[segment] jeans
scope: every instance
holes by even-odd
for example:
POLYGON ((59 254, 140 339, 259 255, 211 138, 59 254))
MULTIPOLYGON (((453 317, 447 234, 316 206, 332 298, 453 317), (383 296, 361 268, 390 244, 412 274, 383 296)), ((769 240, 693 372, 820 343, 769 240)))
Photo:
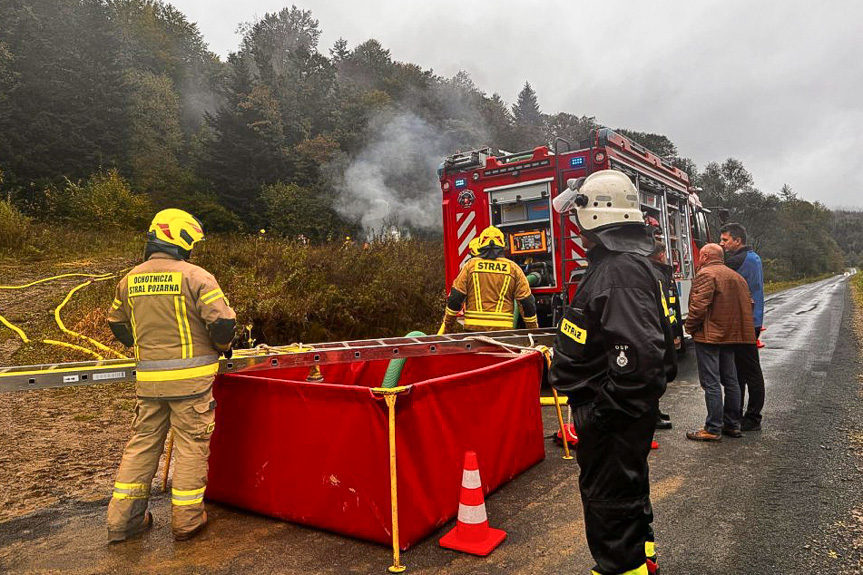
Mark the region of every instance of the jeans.
POLYGON ((720 433, 722 427, 740 430, 740 390, 735 365, 734 345, 721 345, 695 342, 699 377, 701 386, 704 390, 708 415, 703 429, 711 433, 720 433))

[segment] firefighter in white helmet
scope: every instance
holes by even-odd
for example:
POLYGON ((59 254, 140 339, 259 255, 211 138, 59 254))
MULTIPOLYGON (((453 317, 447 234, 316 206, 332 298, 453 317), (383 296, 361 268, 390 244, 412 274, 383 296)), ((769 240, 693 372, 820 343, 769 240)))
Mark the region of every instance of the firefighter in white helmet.
POLYGON ((144 262, 131 270, 118 284, 108 320, 115 337, 125 345, 133 348, 137 365, 136 404, 133 425, 134 435, 125 448, 107 513, 108 537, 111 542, 123 541, 149 528, 154 520, 147 509, 150 489, 169 429, 174 429, 176 456, 172 486, 172 529, 176 540, 187 539, 199 532, 207 522, 203 500, 206 487, 210 438, 215 426, 215 401, 211 392, 220 353, 230 356, 236 317, 218 283, 210 273, 187 261, 194 245, 204 237, 200 221, 182 210, 166 209, 156 214, 149 229, 144 262))
POLYGON ((503 234, 497 227, 489 226, 479 236, 476 245, 476 255, 467 261, 454 281, 446 304, 443 333, 448 333, 454 330, 458 314, 464 305, 464 328, 469 331, 488 331, 512 329, 516 304, 520 306, 526 328, 537 328, 536 303, 524 273, 516 263, 503 257, 505 242, 503 234))
POLYGON ((549 383, 568 396, 579 434, 577 457, 580 469, 579 484, 584 511, 587 543, 596 562, 591 573, 602 575, 644 575, 657 572, 657 564, 653 539, 647 456, 650 452, 659 399, 666 389, 665 361, 674 351, 664 292, 647 256, 654 250, 654 239, 640 212, 638 193, 628 176, 617 170, 602 170, 580 181, 571 180, 567 191, 555 198, 554 208, 561 213, 574 213, 590 264, 562 320, 556 339, 549 383))

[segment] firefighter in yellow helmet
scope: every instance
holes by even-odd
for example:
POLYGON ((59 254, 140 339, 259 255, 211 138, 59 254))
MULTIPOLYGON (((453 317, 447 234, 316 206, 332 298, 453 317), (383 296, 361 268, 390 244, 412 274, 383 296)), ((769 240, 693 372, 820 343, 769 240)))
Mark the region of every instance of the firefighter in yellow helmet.
POLYGON ((476 247, 478 254, 467 261, 454 281, 446 304, 443 333, 448 333, 454 330, 457 315, 464 305, 464 326, 467 331, 486 331, 512 329, 515 305, 520 305, 526 328, 538 327, 535 301, 524 273, 516 263, 503 257, 505 242, 503 234, 498 228, 491 226, 481 232, 476 247))
POLYGON ((144 262, 134 268, 119 282, 108 319, 113 335, 126 346, 133 347, 137 365, 136 404, 132 438, 125 448, 107 513, 109 542, 123 541, 149 528, 154 520, 147 509, 150 489, 169 429, 174 429, 176 456, 172 486, 172 529, 176 540, 188 539, 200 531, 208 521, 203 501, 206 486, 210 438, 215 425, 215 405, 211 391, 220 353, 230 357, 236 316, 215 278, 205 270, 187 261, 194 245, 204 237, 200 221, 182 210, 166 209, 156 214, 149 229, 144 262))

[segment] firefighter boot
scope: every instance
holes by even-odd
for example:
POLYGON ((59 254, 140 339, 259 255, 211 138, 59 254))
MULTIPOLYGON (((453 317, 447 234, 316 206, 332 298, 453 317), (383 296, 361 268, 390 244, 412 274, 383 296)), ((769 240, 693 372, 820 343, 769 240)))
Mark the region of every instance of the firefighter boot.
POLYGON ((204 507, 204 495, 206 488, 210 439, 215 425, 215 402, 212 398, 212 394, 209 392, 202 397, 171 401, 171 419, 175 435, 176 460, 172 482, 172 530, 176 540, 186 540, 198 534, 207 522, 207 517, 204 507))
POLYGON ((655 544, 653 530, 651 529, 645 542, 645 551, 647 571, 651 575, 658 575, 659 573, 658 559, 655 548, 655 544))
POLYGON ((108 531, 108 539, 109 543, 118 543, 132 538, 150 529, 153 525, 153 518, 150 511, 146 511, 143 520, 139 525, 132 529, 124 531, 108 531))
MULTIPOLYGON (((649 571, 648 563, 642 565, 635 569, 629 570, 623 573, 613 575, 649 575, 653 573, 652 571, 649 571)), ((598 566, 593 566, 595 567, 590 570, 590 575, 608 575, 598 571, 598 566)))
POLYGON ((169 409, 166 402, 139 399, 136 405, 133 425, 134 434, 125 448, 107 512, 108 539, 112 542, 122 541, 147 529, 152 525, 152 519, 147 511, 151 483, 158 466, 168 428, 169 409))

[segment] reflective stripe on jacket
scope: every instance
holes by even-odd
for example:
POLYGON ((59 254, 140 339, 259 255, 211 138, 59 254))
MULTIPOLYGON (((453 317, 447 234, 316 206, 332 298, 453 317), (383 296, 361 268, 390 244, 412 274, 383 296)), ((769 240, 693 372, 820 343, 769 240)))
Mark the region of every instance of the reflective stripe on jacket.
POLYGON ((147 398, 170 397, 190 397, 206 392, 218 370, 219 347, 211 340, 208 326, 219 320, 235 320, 236 315, 213 275, 197 266, 162 253, 155 253, 145 262, 132 269, 118 284, 108 320, 113 323, 128 324, 134 337, 134 351, 138 364, 136 373, 138 396, 147 398))
MULTIPOLYGON (((469 260, 462 268, 453 283, 453 288, 466 295, 464 303, 464 324, 466 329, 473 331, 512 329, 516 301, 531 297, 530 287, 524 273, 516 263, 506 258, 486 259, 476 257, 469 260)), ((535 325, 536 317, 535 313, 530 317, 525 317, 525 323, 535 325)))

